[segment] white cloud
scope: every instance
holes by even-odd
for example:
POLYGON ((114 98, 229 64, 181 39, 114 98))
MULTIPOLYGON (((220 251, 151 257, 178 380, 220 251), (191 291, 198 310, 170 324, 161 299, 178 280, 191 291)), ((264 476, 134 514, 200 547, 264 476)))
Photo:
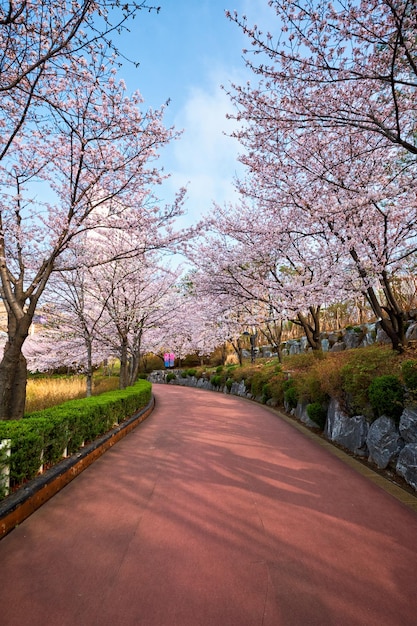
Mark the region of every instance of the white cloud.
MULTIPOLYGON (((242 172, 242 166, 237 160, 241 147, 235 138, 229 137, 236 123, 226 118, 227 113, 233 112, 233 107, 228 96, 220 87, 224 76, 221 72, 213 73, 205 86, 192 86, 183 107, 178 111, 175 121, 176 129, 184 128, 184 134, 173 146, 171 158, 171 185, 175 188, 188 183, 189 190, 187 204, 188 222, 196 222, 201 215, 209 212, 214 202, 222 205, 227 202, 234 202, 238 200, 233 184, 233 180, 237 172, 242 172)), ((228 78, 223 82, 229 82, 228 78)))

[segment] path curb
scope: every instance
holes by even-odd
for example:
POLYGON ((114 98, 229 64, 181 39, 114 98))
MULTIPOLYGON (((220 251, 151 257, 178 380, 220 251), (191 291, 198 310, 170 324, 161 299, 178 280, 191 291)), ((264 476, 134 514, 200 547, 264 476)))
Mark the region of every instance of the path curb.
POLYGON ((141 409, 123 422, 74 454, 55 465, 39 476, 35 478, 6 498, 0 504, 0 540, 70 482, 111 447, 134 429, 152 413, 155 405, 155 400, 153 396, 151 400, 147 406, 141 409))

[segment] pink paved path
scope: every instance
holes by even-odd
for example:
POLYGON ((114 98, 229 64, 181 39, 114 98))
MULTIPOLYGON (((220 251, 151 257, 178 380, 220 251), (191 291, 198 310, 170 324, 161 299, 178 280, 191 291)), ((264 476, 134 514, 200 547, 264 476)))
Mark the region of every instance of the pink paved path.
POLYGON ((222 394, 170 386, 154 386, 158 406, 150 417, 0 542, 0 626, 326 626, 417 626, 417 515, 262 406, 222 394))

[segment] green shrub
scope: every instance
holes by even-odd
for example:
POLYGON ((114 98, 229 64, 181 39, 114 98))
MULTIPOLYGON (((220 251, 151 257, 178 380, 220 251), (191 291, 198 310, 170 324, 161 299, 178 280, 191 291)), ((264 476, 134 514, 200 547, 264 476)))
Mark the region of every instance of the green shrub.
POLYGON ((187 373, 187 376, 191 377, 195 377, 197 374, 197 370, 194 368, 190 368, 192 369, 188 369, 186 373, 187 373))
POLYGON ((323 430, 325 426, 327 414, 326 408, 319 402, 315 402, 307 405, 306 409, 308 417, 315 423, 316 423, 321 430, 323 430))
POLYGON ((283 358, 283 362, 285 363, 286 369, 297 370, 301 370, 309 368, 322 355, 321 351, 312 351, 303 353, 287 356, 283 358))
POLYGON ((298 394, 296 389, 294 385, 291 385, 285 390, 284 395, 284 399, 285 401, 288 405, 290 409, 296 408, 298 401, 298 394))
POLYGON ((187 378, 187 372, 185 371, 181 371, 181 378, 185 378, 183 379, 187 378))
POLYGON ((280 370, 270 378, 269 382, 265 384, 263 389, 264 397, 265 402, 270 399, 274 399, 278 404, 282 406, 284 402, 284 389, 290 388, 285 385, 289 382, 285 378, 283 373, 280 370))
POLYGON ((0 421, 0 439, 11 439, 10 480, 12 488, 36 476, 42 464, 53 465, 61 459, 66 448, 70 454, 76 451, 83 443, 94 439, 111 429, 114 424, 124 420, 149 403, 153 386, 147 381, 142 380, 127 389, 107 392, 99 396, 70 401, 63 404, 27 415, 21 420, 0 421))
POLYGON ((401 371, 404 383, 407 389, 411 391, 417 391, 417 360, 407 360, 401 363, 401 371))
POLYGON ((228 378, 225 384, 229 392, 230 392, 234 381, 233 380, 232 378, 228 378))
POLYGON ((223 371, 223 365, 220 365, 216 367, 216 373, 219 374, 223 371))
POLYGON ((264 383, 262 387, 262 403, 266 403, 268 400, 272 398, 272 394, 271 385, 270 383, 264 383))
POLYGON ((316 368, 312 368, 304 372, 297 377, 296 388, 297 386, 298 399, 303 402, 317 403, 323 403, 327 400, 326 394, 322 387, 321 380, 317 372, 316 368))
POLYGON ((222 378, 220 374, 215 374, 217 375, 212 375, 210 379, 210 383, 215 387, 219 387, 221 386, 222 378))
POLYGON ((166 381, 168 384, 171 380, 175 380, 176 378, 176 374, 172 372, 169 372, 166 377, 166 381))
POLYGON ((398 377, 391 375, 385 375, 374 378, 370 385, 368 394, 371 405, 377 416, 385 415, 392 418, 398 423, 400 417, 404 408, 404 389, 398 377))
POLYGON ((388 347, 373 346, 366 349, 361 348, 349 351, 349 360, 341 368, 340 372, 342 389, 345 395, 346 405, 349 414, 353 415, 362 414, 368 417, 372 418, 372 410, 369 399, 368 390, 373 379, 381 375, 389 374, 399 369, 394 351, 388 347))
POLYGON ((36 476, 42 464, 42 453, 44 446, 44 438, 42 432, 34 422, 26 424, 25 420, 1 422, 0 433, 0 439, 4 438, 11 439, 10 474, 10 483, 12 488, 26 480, 30 480, 36 476))
POLYGON ((263 394, 263 390, 265 385, 268 381, 269 377, 268 372, 261 369, 253 373, 250 383, 250 391, 252 396, 255 397, 261 396, 263 394))

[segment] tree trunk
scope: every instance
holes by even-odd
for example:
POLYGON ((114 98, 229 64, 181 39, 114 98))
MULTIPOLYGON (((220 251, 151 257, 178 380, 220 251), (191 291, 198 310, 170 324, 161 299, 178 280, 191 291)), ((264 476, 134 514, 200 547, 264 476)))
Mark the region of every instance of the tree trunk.
POLYGON ((25 315, 19 320, 9 317, 9 337, 4 349, 4 354, 0 364, 0 420, 21 419, 24 415, 26 399, 27 369, 26 359, 22 353, 22 347, 27 336, 30 325, 32 320, 30 316, 25 315))
MULTIPOLYGON (((403 352, 405 335, 404 322, 405 314, 396 299, 391 287, 390 279, 385 270, 381 270, 380 279, 386 300, 386 305, 382 306, 376 293, 373 287, 368 287, 364 293, 374 313, 381 321, 381 326, 390 339, 393 348, 399 352, 403 352)), ((356 264, 360 276, 365 283, 368 279, 367 271, 362 267, 357 254, 355 250, 351 250, 350 253, 356 264)))
POLYGON ((119 386, 120 389, 124 389, 128 386, 129 374, 128 351, 128 347, 127 338, 123 337, 121 341, 120 365, 119 386))
POLYGON ((137 379, 139 372, 140 357, 140 353, 134 353, 131 358, 130 362, 129 381, 129 385, 134 385, 137 379))
POLYGON ((222 365, 224 365, 226 364, 227 356, 227 347, 226 343, 223 343, 221 346, 221 357, 222 365))
POLYGON ((236 340, 236 342, 232 339, 229 340, 238 358, 239 364, 241 367, 243 363, 242 347, 241 342, 241 340, 239 336, 236 340))
POLYGON ((88 338, 86 339, 87 357, 86 383, 86 397, 92 397, 93 377, 92 354, 92 342, 88 338))
POLYGON ((283 325, 282 320, 278 320, 280 321, 267 322, 264 329, 260 329, 262 333, 271 345, 273 349, 277 354, 279 362, 282 363, 282 354, 281 345, 282 339, 283 325))
POLYGON ((311 315, 312 323, 300 312, 297 315, 299 325, 301 325, 305 333, 308 342, 310 346, 314 350, 321 350, 320 331, 320 306, 317 307, 310 307, 309 310, 311 315))

